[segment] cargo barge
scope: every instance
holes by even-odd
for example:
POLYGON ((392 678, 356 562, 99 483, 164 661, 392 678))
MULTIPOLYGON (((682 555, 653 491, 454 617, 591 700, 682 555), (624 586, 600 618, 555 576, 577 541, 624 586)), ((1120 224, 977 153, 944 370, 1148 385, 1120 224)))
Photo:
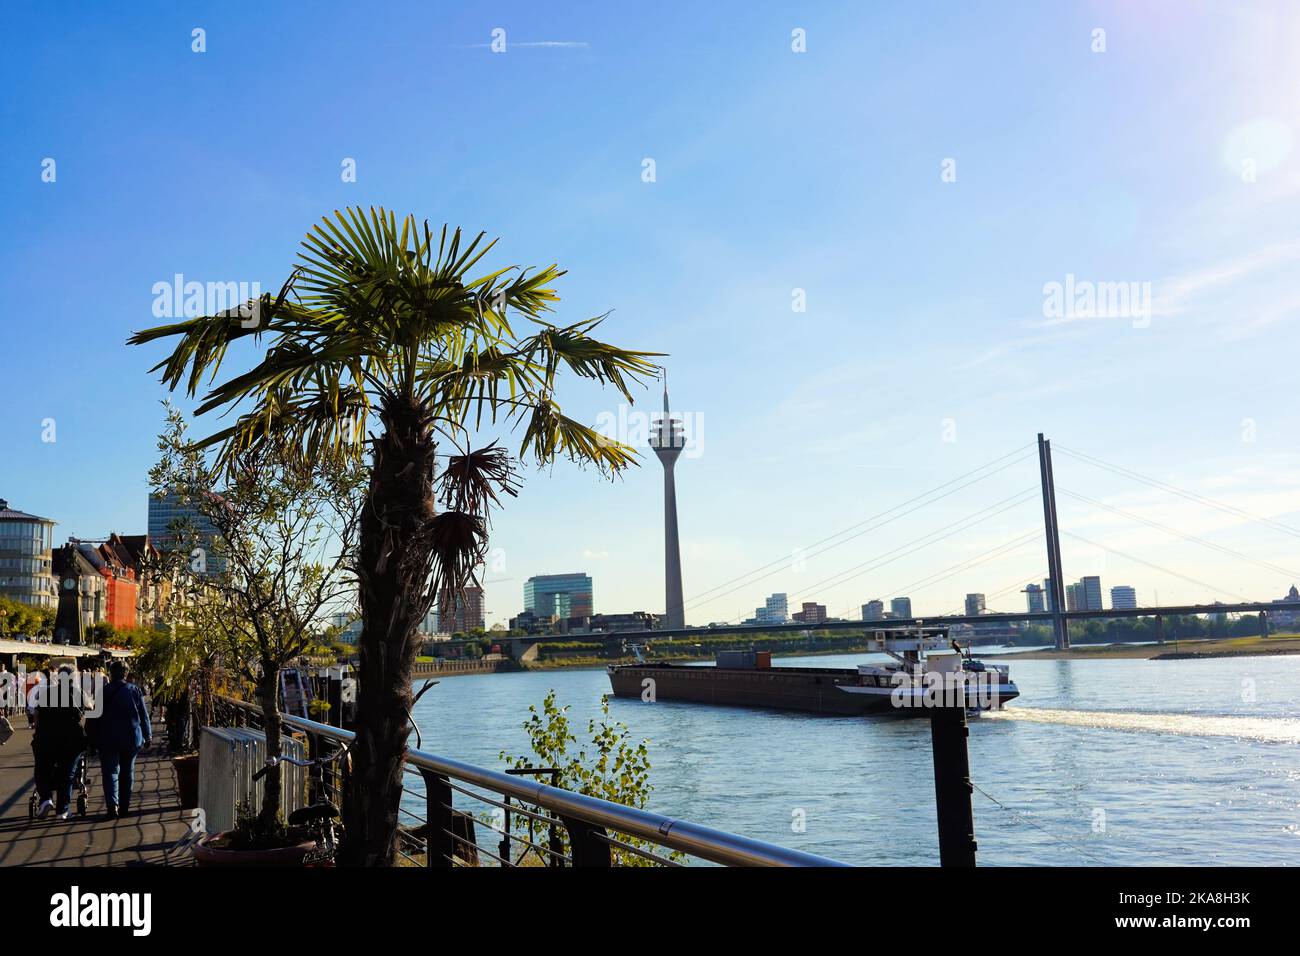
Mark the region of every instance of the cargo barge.
POLYGON ((644 660, 639 647, 633 647, 638 663, 608 666, 607 671, 615 697, 692 702, 714 705, 779 709, 830 715, 891 714, 924 717, 935 704, 963 704, 972 711, 999 708, 1020 694, 1006 666, 984 664, 949 644, 946 628, 912 628, 904 630, 878 631, 869 636, 870 649, 888 654, 894 661, 850 668, 772 667, 770 652, 742 651, 719 652, 715 665, 692 665, 644 660))

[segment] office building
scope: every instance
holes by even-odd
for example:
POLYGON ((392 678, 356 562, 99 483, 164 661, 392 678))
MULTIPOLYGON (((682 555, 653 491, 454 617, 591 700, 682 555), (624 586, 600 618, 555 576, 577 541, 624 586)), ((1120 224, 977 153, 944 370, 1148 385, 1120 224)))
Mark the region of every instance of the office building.
POLYGON ((202 552, 190 566, 200 574, 217 575, 225 573, 227 565, 226 559, 220 554, 219 535, 213 524, 192 505, 182 504, 176 494, 156 495, 150 494, 148 508, 148 537, 159 551, 172 551, 176 546, 177 525, 184 525, 186 535, 197 539, 197 546, 202 552))
POLYGON ((1071 612, 1077 611, 1081 609, 1081 594, 1082 588, 1080 584, 1067 584, 1065 588, 1066 611, 1071 612))
POLYGON ((981 593, 968 593, 965 598, 965 616, 977 616, 985 613, 986 608, 985 599, 985 595, 981 593))
POLYGON ((467 633, 485 628, 483 588, 479 586, 467 586, 458 593, 453 592, 449 589, 444 589, 438 600, 437 633, 467 633))
POLYGON ((1047 602, 1045 599, 1046 592, 1043 587, 1033 583, 1029 583, 1023 591, 1026 595, 1027 607, 1027 611, 1031 613, 1040 613, 1047 611, 1047 602))
POLYGON ((580 617, 590 617, 594 612, 592 579, 583 572, 534 576, 528 579, 524 587, 524 610, 541 619, 580 617))
POLYGON ((792 615, 794 621, 805 624, 817 624, 827 620, 827 611, 826 606, 817 604, 813 602, 802 602, 802 611, 796 612, 792 615))
POLYGON ((910 598, 905 597, 891 599, 890 606, 890 611, 893 618, 900 619, 909 619, 913 617, 912 606, 910 598))
POLYGON ((1082 610, 1104 610, 1102 587, 1099 576, 1084 576, 1078 584, 1081 590, 1082 610))
POLYGON ((883 620, 885 616, 884 605, 883 601, 878 599, 874 599, 862 605, 861 612, 863 621, 876 621, 883 620))
POLYGON ((7 501, 0 499, 0 597, 41 608, 55 608, 57 602, 53 563, 52 545, 54 521, 10 508, 7 501))
POLYGON ((1120 610, 1125 609, 1137 609, 1136 591, 1132 586, 1115 586, 1110 589, 1111 603, 1112 609, 1120 610))
POLYGON ((765 599, 765 605, 756 609, 754 621, 761 624, 781 624, 788 623, 790 619, 788 609, 788 597, 786 593, 774 593, 765 599))

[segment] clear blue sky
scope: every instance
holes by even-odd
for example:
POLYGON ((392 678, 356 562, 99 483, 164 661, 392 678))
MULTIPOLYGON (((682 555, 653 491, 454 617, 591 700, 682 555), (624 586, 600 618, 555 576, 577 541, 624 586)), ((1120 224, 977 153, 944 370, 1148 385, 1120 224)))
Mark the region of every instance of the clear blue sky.
MULTIPOLYGON (((1047 434, 1058 444, 1300 528, 1296 265, 1300 257, 1300 8, 1290 3, 858 3, 576 4, 136 3, 7 3, 0 12, 4 211, 0 264, 7 302, 0 348, 0 498, 60 522, 56 537, 144 531, 147 481, 164 391, 146 372, 163 350, 125 347, 128 333, 152 324, 153 284, 178 274, 201 281, 282 282, 301 236, 319 216, 347 204, 378 204, 502 237, 497 263, 562 264, 560 320, 614 311, 603 332, 623 344, 667 352, 674 404, 702 421, 700 452, 678 466, 688 621, 744 617, 772 589, 853 617, 862 602, 910 591, 919 613, 954 610, 968 590, 988 593, 990 607, 1022 607, 1016 589, 1045 571, 1038 540, 922 587, 925 576, 971 561, 1041 525, 1037 498, 842 583, 820 583, 1036 485, 1032 459, 819 555, 807 546, 1047 434), (1045 284, 1075 281, 1151 283, 1150 319, 1045 309, 1045 284), (771 560, 777 573, 700 603, 690 598, 771 560), (193 28, 206 30, 206 53, 191 51, 193 28), (791 51, 793 29, 806 30, 806 53, 791 51), (489 49, 496 27, 506 30, 506 53, 489 49), (340 181, 346 158, 356 160, 357 182, 340 181), (56 160, 56 181, 42 182, 44 159, 56 160), (655 160, 656 182, 642 181, 643 159, 655 160)), ((1061 494, 1066 575, 1136 585, 1141 603, 1279 596, 1300 574, 1298 537, 1170 496, 1057 452, 1060 487, 1251 556, 1256 565, 1061 494)), ((487 597, 490 621, 517 612, 528 575, 583 569, 594 575, 597 611, 662 610, 661 471, 654 459, 614 485, 565 465, 529 477, 524 494, 497 518, 487 597)), ((572 412, 591 422, 617 410, 612 397, 580 386, 566 397, 572 412)))

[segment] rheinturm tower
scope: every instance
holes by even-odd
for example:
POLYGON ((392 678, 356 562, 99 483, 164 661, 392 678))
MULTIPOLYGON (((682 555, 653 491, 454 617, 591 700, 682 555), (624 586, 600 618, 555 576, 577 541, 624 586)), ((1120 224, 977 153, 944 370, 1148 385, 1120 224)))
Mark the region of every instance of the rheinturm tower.
POLYGON ((681 421, 672 417, 665 380, 663 417, 651 431, 650 444, 664 468, 665 573, 665 605, 663 628, 681 628, 685 626, 684 615, 682 581, 674 473, 674 466, 686 443, 681 421))

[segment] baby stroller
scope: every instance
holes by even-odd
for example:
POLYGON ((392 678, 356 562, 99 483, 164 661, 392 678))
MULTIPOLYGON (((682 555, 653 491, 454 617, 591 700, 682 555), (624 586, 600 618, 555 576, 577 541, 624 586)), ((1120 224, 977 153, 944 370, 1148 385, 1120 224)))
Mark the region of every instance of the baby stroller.
MULTIPOLYGON (((87 768, 92 752, 87 748, 78 756, 73 776, 77 816, 83 818, 87 815, 88 781, 87 768)), ((37 788, 34 785, 28 803, 29 821, 35 820, 41 801, 37 788)))

